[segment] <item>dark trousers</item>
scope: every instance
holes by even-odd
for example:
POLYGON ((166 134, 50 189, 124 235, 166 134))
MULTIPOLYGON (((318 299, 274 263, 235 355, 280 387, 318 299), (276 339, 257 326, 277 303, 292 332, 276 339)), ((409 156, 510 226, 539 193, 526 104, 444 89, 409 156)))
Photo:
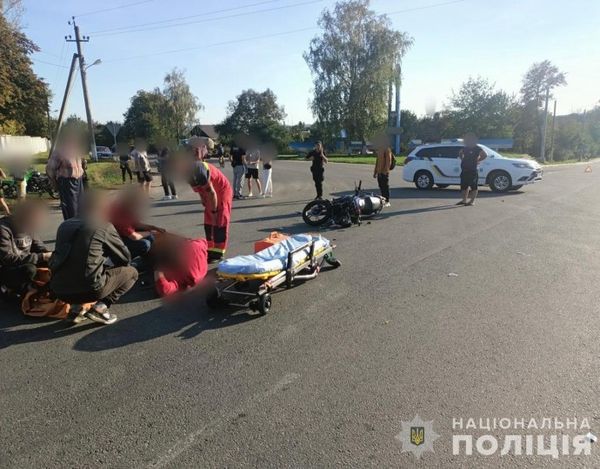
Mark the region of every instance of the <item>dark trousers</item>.
POLYGON ((128 164, 126 165, 121 164, 120 166, 122 177, 122 182, 125 183, 126 179, 126 174, 128 174, 131 183, 133 180, 133 174, 128 164))
POLYGON ((64 220, 77 217, 79 213, 80 204, 83 193, 83 185, 82 178, 67 178, 59 177, 57 180, 57 187, 60 198, 60 205, 64 220))
POLYGON ((30 263, 17 266, 11 266, 3 267, 0 273, 0 283, 12 290, 22 291, 32 282, 36 275, 37 269, 35 265, 30 263))
POLYGON ((324 170, 312 169, 311 170, 315 186, 317 197, 322 197, 323 193, 323 192, 324 170))
POLYGON ((150 235, 146 237, 139 240, 135 240, 128 238, 122 238, 125 245, 129 251, 132 259, 142 256, 146 255, 150 250, 154 241, 154 235, 150 235))
POLYGON ((137 280, 138 276, 137 270, 133 267, 129 266, 112 268, 105 271, 106 280, 104 286, 98 290, 91 290, 88 292, 73 294, 57 294, 58 298, 68 303, 75 304, 80 304, 101 301, 110 307, 113 304, 124 294, 131 289, 137 280))
POLYGON ((161 182, 165 196, 170 196, 170 195, 174 196, 176 195, 176 191, 175 186, 169 175, 162 173, 161 174, 161 182))
POLYGON ((388 201, 390 200, 389 179, 389 175, 387 174, 378 174, 377 176, 377 180, 382 197, 383 197, 388 201))

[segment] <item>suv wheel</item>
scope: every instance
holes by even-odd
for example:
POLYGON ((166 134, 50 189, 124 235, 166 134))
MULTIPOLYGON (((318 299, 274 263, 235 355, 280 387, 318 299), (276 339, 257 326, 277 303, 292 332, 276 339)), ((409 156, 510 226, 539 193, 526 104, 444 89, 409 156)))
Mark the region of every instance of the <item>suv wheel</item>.
POLYGON ((433 188, 434 182, 432 174, 428 171, 422 170, 416 173, 414 179, 415 186, 420 190, 428 190, 433 188))
POLYGON ((489 177, 489 185, 491 189, 495 192, 505 192, 509 190, 512 185, 512 181, 510 176, 507 172, 503 171, 494 171, 489 177))

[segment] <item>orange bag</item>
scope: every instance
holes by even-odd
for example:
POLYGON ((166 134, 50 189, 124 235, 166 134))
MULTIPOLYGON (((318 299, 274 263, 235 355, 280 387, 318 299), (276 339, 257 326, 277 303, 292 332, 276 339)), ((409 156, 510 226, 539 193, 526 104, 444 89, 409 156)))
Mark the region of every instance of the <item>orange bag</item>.
POLYGON ((255 242, 254 247, 254 252, 256 253, 264 249, 266 249, 290 237, 277 231, 272 231, 269 236, 261 240, 255 242))
POLYGON ((45 268, 38 268, 34 282, 33 280, 34 287, 29 290, 24 297, 21 303, 21 308, 24 315, 35 317, 45 317, 63 319, 67 317, 70 309, 70 305, 60 300, 53 298, 47 287, 51 275, 49 269, 45 268))

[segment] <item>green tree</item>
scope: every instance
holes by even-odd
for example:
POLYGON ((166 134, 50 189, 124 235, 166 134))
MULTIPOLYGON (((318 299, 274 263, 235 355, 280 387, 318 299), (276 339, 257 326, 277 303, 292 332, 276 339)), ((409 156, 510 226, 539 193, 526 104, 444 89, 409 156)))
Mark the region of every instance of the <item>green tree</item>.
POLYGON ((521 94, 522 110, 525 114, 524 118, 519 122, 523 125, 518 127, 517 132, 520 141, 529 142, 533 142, 532 147, 525 149, 534 156, 539 157, 539 149, 542 138, 544 121, 544 116, 541 111, 547 94, 551 100, 553 91, 556 87, 567 85, 565 74, 548 60, 543 61, 533 64, 526 73, 522 81, 521 94), (533 134, 533 127, 527 120, 531 115, 535 115, 535 137, 533 134))
POLYGON ((466 82, 462 84, 459 90, 453 93, 450 99, 449 108, 446 113, 450 123, 448 131, 459 137, 466 132, 473 132, 482 137, 512 137, 512 132, 515 103, 512 97, 503 91, 495 89, 494 85, 487 80, 481 77, 474 78, 470 77, 466 82))
POLYGON ((155 143, 159 141, 168 139, 169 135, 169 131, 164 118, 168 105, 165 97, 157 87, 154 91, 149 91, 139 90, 131 99, 130 106, 124 114, 124 119, 123 128, 121 132, 124 137, 131 139, 138 138, 142 138, 146 140, 150 143, 155 143))
POLYGON ((324 134, 338 135, 340 130, 345 129, 351 139, 365 140, 386 123, 388 87, 390 80, 394 79, 394 71, 412 41, 406 34, 392 30, 389 18, 384 15, 378 15, 369 8, 370 0, 348 0, 338 2, 332 10, 325 10, 318 23, 323 30, 322 34, 311 41, 310 46, 304 57, 313 74, 314 94, 312 109, 324 134))
POLYGON ((283 122, 286 116, 284 108, 277 103, 277 99, 272 90, 268 89, 263 92, 259 92, 251 89, 244 91, 233 100, 229 102, 227 116, 223 122, 215 128, 226 141, 231 141, 236 134, 242 133, 253 137, 264 143, 273 143, 281 150, 285 148, 289 139, 289 134, 283 122))
POLYGON ((184 71, 174 68, 171 72, 166 75, 164 79, 164 87, 162 92, 166 103, 166 118, 170 136, 178 140, 183 137, 189 135, 189 131, 197 122, 197 113, 203 108, 196 96, 192 93, 188 84, 185 79, 184 71))
POLYGON ((37 46, 5 19, 7 18, 0 14, 0 133, 15 134, 24 134, 34 136, 45 136, 47 131, 47 114, 49 95, 47 84, 34 73, 29 55, 39 50, 37 46))

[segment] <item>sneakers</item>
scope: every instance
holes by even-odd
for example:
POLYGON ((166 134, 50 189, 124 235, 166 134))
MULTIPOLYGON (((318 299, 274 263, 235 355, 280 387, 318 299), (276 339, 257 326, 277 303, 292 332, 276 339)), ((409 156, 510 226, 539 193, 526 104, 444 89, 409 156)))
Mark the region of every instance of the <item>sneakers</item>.
POLYGON ((103 324, 108 325, 112 324, 117 321, 117 316, 110 313, 107 305, 102 302, 97 302, 91 309, 84 313, 87 318, 95 322, 103 324))
POLYGON ((386 203, 385 201, 384 208, 388 208, 392 206, 391 205, 389 201, 387 202, 386 203))
POLYGON ((164 201, 168 201, 172 199, 173 198, 169 195, 164 195, 166 196, 163 196, 161 200, 164 201))
POLYGON ((253 193, 251 191, 248 195, 248 197, 253 197, 253 193))
POLYGON ((82 305, 78 304, 72 304, 69 310, 69 312, 65 320, 73 325, 79 324, 85 321, 87 318, 85 314, 88 311, 84 309, 82 305))
POLYGON ((466 202, 461 200, 462 201, 457 202, 455 205, 459 206, 462 205, 466 205, 466 202))
POLYGON ((171 200, 178 200, 178 196, 176 195, 172 195, 171 198, 171 200))

